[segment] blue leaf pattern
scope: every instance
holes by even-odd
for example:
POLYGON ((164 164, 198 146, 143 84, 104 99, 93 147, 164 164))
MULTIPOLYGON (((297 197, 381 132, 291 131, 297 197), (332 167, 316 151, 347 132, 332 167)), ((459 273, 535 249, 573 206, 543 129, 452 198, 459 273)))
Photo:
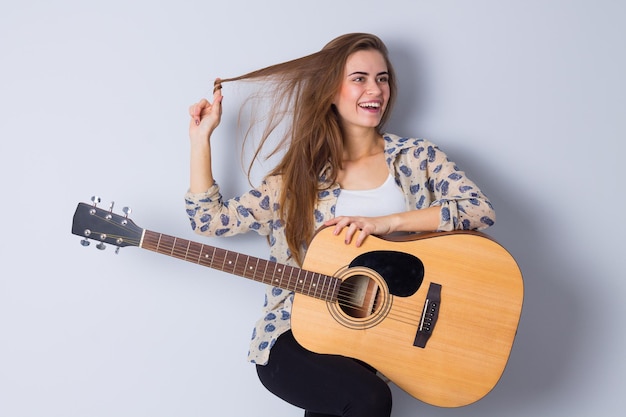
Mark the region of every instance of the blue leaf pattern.
POLYGON ((445 207, 442 207, 441 212, 441 216, 444 221, 449 221, 450 219, 450 212, 449 208, 445 207))
POLYGON ((491 226, 495 224, 494 220, 492 218, 485 216, 481 218, 481 223, 482 223, 488 226, 491 226))
POLYGON ((270 205, 269 204, 269 197, 267 196, 265 196, 261 201, 259 204, 260 207, 265 210, 269 210, 270 205))
POLYGON ((249 216, 250 216, 250 212, 246 207, 242 206, 238 206, 237 209, 238 214, 243 217, 245 218, 249 216))

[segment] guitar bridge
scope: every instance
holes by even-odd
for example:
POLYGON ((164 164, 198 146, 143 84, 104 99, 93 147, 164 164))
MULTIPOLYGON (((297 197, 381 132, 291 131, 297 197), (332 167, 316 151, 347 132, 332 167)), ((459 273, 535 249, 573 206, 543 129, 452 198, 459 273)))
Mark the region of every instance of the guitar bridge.
POLYGON ((441 300, 441 291, 442 285, 431 282, 427 295, 422 313, 420 322, 413 345, 417 347, 424 348, 434 329, 438 316, 441 300))

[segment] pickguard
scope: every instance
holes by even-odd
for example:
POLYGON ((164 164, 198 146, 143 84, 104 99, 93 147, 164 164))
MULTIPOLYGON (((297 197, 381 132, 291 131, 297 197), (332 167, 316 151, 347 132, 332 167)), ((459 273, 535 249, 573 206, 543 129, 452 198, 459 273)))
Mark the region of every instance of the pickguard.
POLYGON ((359 266, 369 268, 377 272, 386 282, 390 293, 395 296, 408 297, 414 294, 420 287, 424 278, 424 266, 421 260, 413 255, 401 252, 380 250, 381 251, 373 251, 361 254, 352 261, 349 266, 354 267, 359 266))

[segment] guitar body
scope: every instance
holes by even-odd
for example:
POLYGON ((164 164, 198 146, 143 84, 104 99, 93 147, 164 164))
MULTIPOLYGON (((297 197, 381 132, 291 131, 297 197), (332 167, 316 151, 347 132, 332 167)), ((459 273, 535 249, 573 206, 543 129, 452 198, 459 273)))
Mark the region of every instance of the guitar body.
POLYGON ((364 309, 353 309, 354 301, 341 299, 334 303, 296 293, 292 314, 292 327, 294 335, 301 344, 314 352, 345 355, 367 362, 409 394, 426 403, 443 407, 457 407, 472 403, 482 398, 495 386, 504 371, 516 333, 523 301, 523 283, 520 271, 515 261, 505 249, 480 232, 456 232, 423 234, 406 241, 392 241, 370 236, 361 248, 344 244, 342 237, 334 236, 329 228, 318 232, 308 250, 303 269, 339 277, 342 281, 342 293, 351 292, 356 284, 366 293, 373 285, 376 294, 359 298, 358 303, 364 300, 364 309), (424 347, 415 346, 418 328, 424 325, 425 306, 432 283, 440 285, 436 318, 424 347))

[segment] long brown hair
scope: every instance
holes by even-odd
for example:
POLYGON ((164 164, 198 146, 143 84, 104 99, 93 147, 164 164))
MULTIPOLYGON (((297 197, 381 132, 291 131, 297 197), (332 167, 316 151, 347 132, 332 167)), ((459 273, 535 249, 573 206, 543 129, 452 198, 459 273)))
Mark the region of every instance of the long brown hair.
POLYGON ((352 33, 337 37, 317 52, 297 59, 274 65, 233 78, 223 79, 221 83, 242 80, 261 80, 272 82, 272 105, 265 121, 264 131, 249 168, 248 175, 267 140, 288 114, 292 115, 285 134, 270 156, 284 150, 282 158, 269 175, 282 175, 282 188, 280 198, 280 219, 285 222, 285 234, 291 254, 298 263, 302 262, 303 251, 314 234, 314 208, 320 188, 327 187, 335 183, 337 175, 342 166, 343 137, 340 119, 334 107, 333 102, 342 82, 347 59, 352 53, 362 50, 375 50, 383 54, 389 74, 390 98, 378 129, 379 133, 389 116, 396 95, 395 74, 389 59, 386 46, 377 36, 364 33, 352 33), (329 163, 331 168, 325 184, 320 186, 321 171, 329 163))

